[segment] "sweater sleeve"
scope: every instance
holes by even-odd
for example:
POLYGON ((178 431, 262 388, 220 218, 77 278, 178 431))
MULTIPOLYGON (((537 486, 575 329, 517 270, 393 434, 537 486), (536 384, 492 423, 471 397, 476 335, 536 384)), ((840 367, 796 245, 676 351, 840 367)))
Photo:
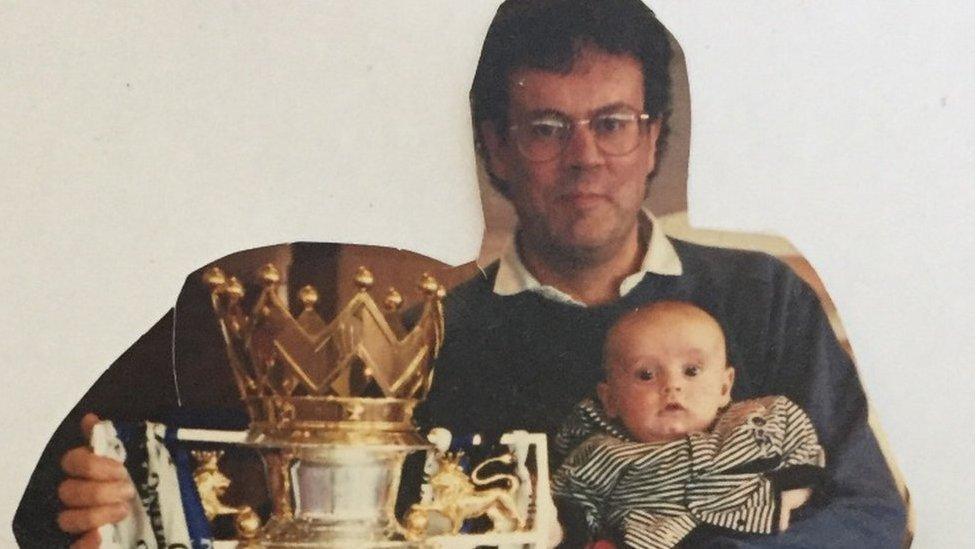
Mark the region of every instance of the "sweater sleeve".
POLYGON ((906 533, 906 510, 875 437, 867 422, 867 401, 852 360, 840 346, 817 297, 809 287, 791 272, 784 272, 780 278, 776 300, 770 314, 768 355, 765 362, 768 369, 762 389, 765 394, 785 394, 807 412, 826 454, 826 483, 821 495, 794 512, 789 530, 774 536, 716 537, 689 540, 697 547, 836 547, 889 548, 902 546, 906 533))
POLYGON ((60 506, 57 487, 64 478, 59 462, 66 451, 86 443, 80 429, 80 418, 87 413, 93 412, 104 418, 134 419, 157 418, 161 411, 176 404, 176 396, 172 376, 171 349, 173 314, 171 310, 151 328, 110 367, 85 394, 62 422, 49 441, 39 459, 14 517, 13 530, 20 547, 49 549, 68 546, 72 539, 58 528, 56 521, 60 506))
POLYGON ((28 548, 52 548, 69 546, 70 538, 58 529, 56 519, 61 507, 57 495, 57 487, 64 478, 59 461, 67 450, 87 443, 80 430, 80 420, 87 412, 95 413, 103 419, 170 422, 178 406, 187 404, 209 410, 236 403, 238 399, 226 362, 220 334, 209 301, 208 289, 200 282, 200 270, 188 276, 174 308, 169 310, 107 369, 77 403, 52 436, 39 459, 14 517, 13 530, 19 545, 28 548))

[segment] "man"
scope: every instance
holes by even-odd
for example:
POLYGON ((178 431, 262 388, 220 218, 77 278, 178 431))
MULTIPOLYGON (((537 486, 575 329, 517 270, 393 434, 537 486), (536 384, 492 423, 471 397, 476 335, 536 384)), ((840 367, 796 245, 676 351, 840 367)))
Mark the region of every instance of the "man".
MULTIPOLYGON (((899 546, 904 534, 905 511, 866 420, 866 401, 850 359, 839 347, 814 293, 785 266, 766 256, 706 248, 670 239, 641 208, 667 118, 669 49, 665 30, 638 0, 590 1, 535 0, 504 3, 489 29, 472 90, 472 107, 479 148, 497 188, 512 202, 520 220, 515 240, 500 261, 450 293, 446 302, 447 335, 430 397, 418 416, 427 425, 438 423, 458 432, 495 431, 519 428, 552 433, 577 400, 591 393, 600 378, 599 353, 606 330, 618 316, 645 302, 665 299, 697 302, 714 313, 729 335, 730 358, 738 368, 734 399, 783 393, 809 412, 827 451, 830 480, 826 498, 809 502, 794 515, 788 532, 774 537, 746 537, 703 527, 685 542, 690 546, 739 547, 899 546)), ((66 508, 59 516, 60 528, 80 536, 79 544, 97 544, 92 528, 118 518, 121 505, 133 493, 122 468, 76 447, 61 461, 67 477, 57 494, 66 508)))
POLYGON ((641 209, 668 106, 668 45, 664 29, 641 2, 623 0, 610 2, 560 1, 510 2, 503 5, 489 30, 472 91, 473 114, 481 149, 494 183, 513 204, 520 220, 516 240, 501 261, 450 294, 446 305, 448 338, 439 360, 435 386, 424 411, 431 420, 461 431, 524 428, 552 433, 578 399, 592 392, 600 377, 600 351, 607 328, 621 314, 649 301, 671 299, 696 302, 714 312, 729 335, 730 361, 738 367, 735 400, 784 393, 810 414, 826 449, 830 480, 824 495, 798 510, 788 532, 770 537, 741 536, 705 527, 683 542, 690 547, 897 547, 904 541, 905 511, 867 421, 866 399, 849 356, 841 350, 813 291, 781 263, 763 255, 706 248, 671 239, 641 209))

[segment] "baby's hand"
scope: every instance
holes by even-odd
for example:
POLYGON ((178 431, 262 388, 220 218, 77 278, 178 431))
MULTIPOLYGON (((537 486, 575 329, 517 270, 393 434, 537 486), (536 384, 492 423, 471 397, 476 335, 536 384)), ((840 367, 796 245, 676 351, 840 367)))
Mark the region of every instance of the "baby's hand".
POLYGON ((798 508, 807 502, 812 493, 810 488, 802 488, 784 491, 781 495, 781 506, 779 527, 779 531, 782 532, 786 530, 790 523, 790 519, 791 511, 798 508))

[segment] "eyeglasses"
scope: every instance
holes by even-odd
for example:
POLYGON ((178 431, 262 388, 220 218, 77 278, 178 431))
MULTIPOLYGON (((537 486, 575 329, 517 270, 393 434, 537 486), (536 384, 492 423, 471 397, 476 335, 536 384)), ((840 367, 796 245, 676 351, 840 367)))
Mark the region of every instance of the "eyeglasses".
POLYGON ((514 139, 521 154, 530 161, 542 162, 554 159, 564 151, 572 136, 576 126, 588 126, 594 137, 598 149, 603 153, 610 156, 621 156, 634 151, 640 143, 641 137, 648 127, 652 116, 627 108, 622 108, 583 119, 576 120, 557 112, 549 112, 529 117, 524 121, 509 127, 510 134, 514 139))

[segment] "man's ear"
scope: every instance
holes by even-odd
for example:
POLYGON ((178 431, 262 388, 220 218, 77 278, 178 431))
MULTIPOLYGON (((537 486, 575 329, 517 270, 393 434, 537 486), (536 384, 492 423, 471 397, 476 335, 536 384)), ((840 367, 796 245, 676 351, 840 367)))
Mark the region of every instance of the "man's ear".
POLYGON ((661 156, 658 153, 658 141, 663 123, 662 119, 658 118, 650 122, 646 139, 650 142, 646 153, 649 154, 647 168, 645 175, 645 194, 644 198, 646 199, 650 191, 651 182, 661 156))
POLYGON ((597 395, 608 417, 613 418, 617 418, 617 411, 615 403, 611 393, 610 388, 607 382, 600 382, 597 386, 597 395))
POLYGON ((487 155, 489 173, 495 177, 504 181, 509 181, 511 172, 510 165, 510 155, 509 144, 505 139, 496 129, 495 124, 491 121, 483 121, 480 126, 480 133, 487 155))
POLYGON ((735 371, 734 367, 730 364, 726 368, 724 374, 724 378, 721 388, 721 393, 723 397, 723 407, 731 403, 731 390, 734 383, 735 371))
POLYGON ((650 123, 648 130, 648 138, 651 144, 650 152, 653 161, 656 161, 657 157, 656 153, 657 153, 658 140, 662 129, 663 122, 661 118, 657 118, 650 123))

